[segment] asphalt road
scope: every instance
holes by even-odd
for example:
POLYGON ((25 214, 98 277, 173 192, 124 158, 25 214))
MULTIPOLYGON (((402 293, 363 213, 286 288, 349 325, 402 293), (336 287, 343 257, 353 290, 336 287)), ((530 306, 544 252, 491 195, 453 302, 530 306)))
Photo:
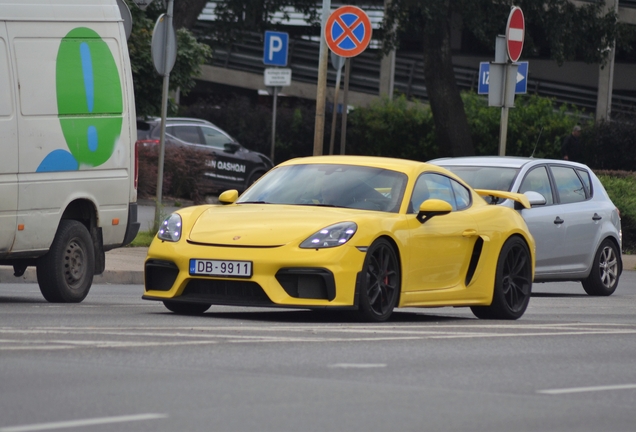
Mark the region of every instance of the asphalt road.
POLYGON ((141 301, 141 285, 96 285, 81 305, 46 304, 35 284, 0 284, 0 432, 48 430, 81 431, 577 431, 634 431, 636 427, 636 272, 624 272, 618 291, 609 298, 587 297, 578 283, 536 284, 529 309, 518 322, 477 320, 467 308, 409 309, 397 311, 390 322, 371 325, 349 320, 347 315, 326 315, 311 311, 214 307, 202 317, 183 317, 167 312, 161 303, 141 301))

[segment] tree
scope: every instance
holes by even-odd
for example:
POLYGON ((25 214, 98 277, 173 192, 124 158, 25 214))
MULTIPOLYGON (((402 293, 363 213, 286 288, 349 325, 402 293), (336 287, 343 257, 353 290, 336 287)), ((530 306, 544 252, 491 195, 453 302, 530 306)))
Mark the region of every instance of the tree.
MULTIPOLYGON (((163 11, 161 2, 153 2, 144 12, 129 1, 129 7, 133 16, 133 28, 128 43, 134 86, 136 106, 136 112, 138 116, 151 116, 160 114, 161 106, 163 78, 155 70, 151 55, 151 47, 152 33, 156 20, 163 11)), ((177 56, 175 65, 170 74, 170 90, 180 89, 181 94, 186 94, 196 85, 193 77, 199 74, 201 65, 212 56, 210 47, 197 41, 189 30, 180 27, 177 31, 177 56)), ((171 101, 169 107, 170 113, 176 113, 177 107, 175 103, 171 101)), ((174 3, 185 3, 188 1, 181 0, 174 3)), ((178 11, 175 7, 175 17, 178 11)))
POLYGON ((439 0, 390 0, 384 22, 385 32, 385 50, 396 47, 401 37, 406 34, 415 35, 420 38, 423 52, 425 82, 433 115, 441 155, 458 156, 475 154, 466 117, 454 76, 450 49, 451 19, 454 13, 462 16, 463 27, 483 43, 493 46, 496 35, 503 34, 511 5, 520 6, 524 12, 526 24, 524 54, 548 56, 561 64, 565 61, 579 58, 591 63, 602 63, 606 60, 608 41, 614 40, 617 30, 615 13, 602 13, 602 4, 595 3, 579 7, 567 0, 536 1, 532 0, 439 0))
MULTIPOLYGON (((383 30, 385 52, 399 45, 407 36, 417 38, 423 54, 425 81, 441 155, 455 156, 475 154, 459 90, 454 78, 450 40, 452 18, 460 15, 465 30, 486 46, 493 46, 496 35, 503 33, 510 8, 513 4, 521 7, 526 18, 526 33, 523 58, 536 56, 552 58, 560 64, 567 60, 580 59, 590 63, 603 63, 609 53, 606 49, 618 34, 617 18, 613 12, 603 12, 603 2, 595 2, 580 7, 568 0, 369 0, 363 3, 387 4, 383 30)), ((315 0, 228 0, 217 3, 213 39, 221 42, 239 38, 243 31, 261 32, 272 27, 271 18, 275 12, 285 11, 288 6, 304 13, 310 22, 319 24, 315 0)), ((199 0, 175 0, 175 17, 183 13, 176 9, 190 6, 189 16, 198 15, 206 2, 199 0)), ((191 25, 194 21, 183 20, 191 25)), ((350 1, 353 5, 361 1, 350 1)))
POLYGON ((201 12, 208 2, 208 0, 176 0, 173 4, 174 11, 173 24, 176 29, 187 28, 185 29, 190 29, 194 27, 201 12))

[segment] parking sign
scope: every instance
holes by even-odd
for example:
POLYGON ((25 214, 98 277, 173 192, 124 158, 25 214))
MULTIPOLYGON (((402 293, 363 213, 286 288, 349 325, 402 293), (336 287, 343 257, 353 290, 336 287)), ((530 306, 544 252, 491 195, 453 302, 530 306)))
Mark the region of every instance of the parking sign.
POLYGON ((265 65, 280 66, 286 67, 287 63, 289 39, 288 33, 282 32, 266 31, 264 39, 264 53, 263 62, 265 65))

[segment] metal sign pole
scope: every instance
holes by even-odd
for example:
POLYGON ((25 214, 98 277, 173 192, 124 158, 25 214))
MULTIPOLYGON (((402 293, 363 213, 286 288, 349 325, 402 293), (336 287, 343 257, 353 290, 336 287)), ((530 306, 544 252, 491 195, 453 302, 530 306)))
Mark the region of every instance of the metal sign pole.
POLYGON ((506 148, 507 133, 508 121, 508 112, 509 108, 507 103, 508 93, 508 80, 509 64, 504 65, 503 94, 503 99, 501 116, 500 123, 500 133, 499 152, 499 156, 505 156, 506 148))
POLYGON ((276 124, 277 112, 277 96, 279 87, 274 85, 273 90, 273 105, 272 128, 272 134, 271 151, 270 158, 273 164, 274 163, 275 145, 276 124))
POLYGON ((340 152, 343 156, 345 154, 346 134, 347 123, 348 105, 349 80, 350 76, 351 62, 351 58, 347 58, 345 62, 345 76, 344 80, 343 101, 342 125, 341 130, 341 137, 340 152))
POLYGON ((156 195, 155 218, 155 228, 158 228, 160 223, 162 204, 162 193, 165 147, 165 134, 167 111, 170 70, 170 61, 168 53, 168 39, 170 35, 169 29, 172 29, 173 0, 168 0, 167 7, 167 12, 165 17, 167 29, 165 33, 165 42, 164 40, 165 52, 164 57, 165 63, 165 67, 163 79, 161 116, 160 143, 156 195))
POLYGON ((337 115, 337 110, 339 98, 339 93, 342 67, 344 66, 345 60, 343 57, 338 56, 332 52, 332 56, 331 58, 333 67, 337 69, 336 83, 334 89, 333 108, 330 139, 329 155, 334 155, 334 149, 335 135, 337 115))
POLYGON ((325 103, 327 74, 328 52, 325 39, 325 25, 330 13, 331 5, 331 0, 323 0, 322 5, 321 37, 320 44, 319 64, 318 75, 316 103, 316 114, 315 121, 314 142, 313 155, 323 155, 325 103))

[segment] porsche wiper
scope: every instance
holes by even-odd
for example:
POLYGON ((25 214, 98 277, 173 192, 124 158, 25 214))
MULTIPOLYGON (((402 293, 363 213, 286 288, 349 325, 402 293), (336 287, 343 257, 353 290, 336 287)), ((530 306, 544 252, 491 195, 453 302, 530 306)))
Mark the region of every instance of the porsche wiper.
POLYGON ((331 204, 317 203, 303 203, 301 204, 295 204, 297 205, 308 206, 327 207, 343 207, 331 204))
POLYGON ((238 204, 270 204, 269 202, 263 201, 246 201, 237 203, 238 204))

